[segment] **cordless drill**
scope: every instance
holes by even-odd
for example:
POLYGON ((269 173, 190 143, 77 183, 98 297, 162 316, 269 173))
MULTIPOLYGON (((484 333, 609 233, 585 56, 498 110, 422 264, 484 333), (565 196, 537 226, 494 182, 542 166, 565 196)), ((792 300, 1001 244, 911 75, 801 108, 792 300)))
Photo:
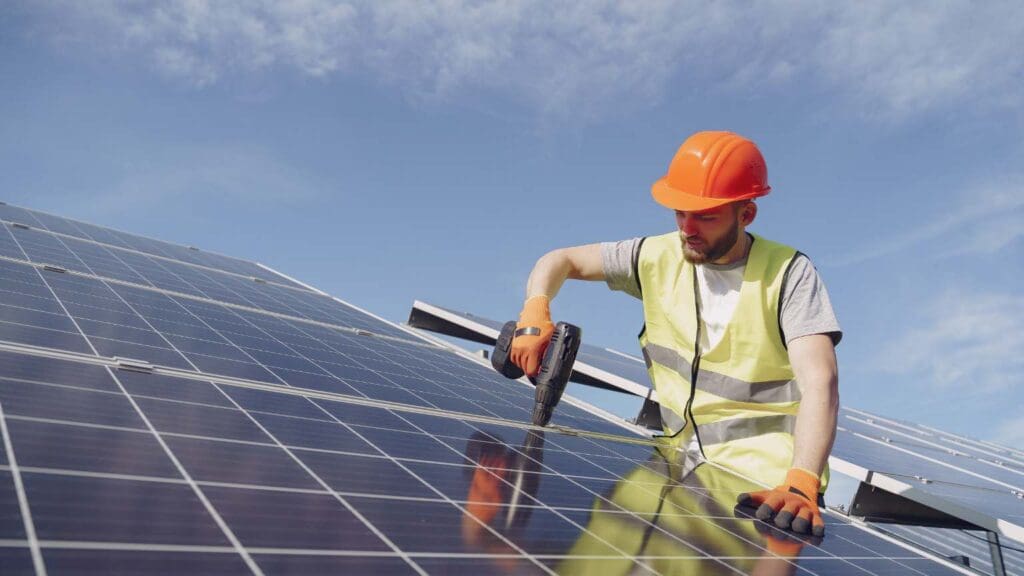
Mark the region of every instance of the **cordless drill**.
MULTIPOLYGON (((579 327, 560 321, 555 327, 550 341, 545 353, 537 376, 528 378, 535 386, 535 403, 532 414, 532 424, 546 427, 567 385, 581 341, 582 332, 579 327)), ((509 379, 520 379, 525 373, 510 360, 510 351, 516 328, 516 321, 509 321, 504 325, 496 343, 491 359, 493 368, 509 379)))

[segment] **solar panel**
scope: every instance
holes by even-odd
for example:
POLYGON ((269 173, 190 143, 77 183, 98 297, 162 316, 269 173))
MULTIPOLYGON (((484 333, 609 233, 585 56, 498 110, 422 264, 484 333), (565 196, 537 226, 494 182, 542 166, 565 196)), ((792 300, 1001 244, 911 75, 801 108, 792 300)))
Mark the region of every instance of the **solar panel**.
POLYGON ((533 391, 526 385, 499 377, 480 361, 298 285, 253 282, 251 295, 231 283, 246 266, 232 259, 180 260, 172 267, 146 250, 174 259, 185 249, 46 215, 37 219, 50 231, 5 226, 5 257, 0 263, 0 561, 4 573, 216 573, 618 573, 955 574, 958 569, 838 516, 828 516, 829 532, 823 540, 796 540, 732 507, 737 493, 757 486, 713 465, 688 461, 685 454, 593 412, 571 398, 558 407, 553 426, 541 431, 528 425, 533 391), (128 264, 127 253, 163 267, 165 275, 128 264), (283 299, 282 294, 308 296, 309 309, 283 299), (82 247, 68 241, 72 230, 92 240, 82 247), (333 310, 344 310, 345 324, 327 319, 333 310), (102 247, 113 259, 90 252, 102 247))
MULTIPOLYGON (((991 552, 986 533, 979 531, 896 525, 883 525, 880 529, 942 556, 951 558, 960 557, 966 558, 970 567, 984 574, 996 573, 992 560, 991 552)), ((1000 552, 1006 575, 1014 575, 1024 574, 1024 552, 1015 547, 1002 546, 1000 552)))
MULTIPOLYGON (((899 494, 970 524, 994 531, 1012 540, 1024 541, 1024 492, 1021 488, 1024 471, 1024 458, 1012 449, 957 436, 926 427, 871 415, 858 409, 842 408, 840 414, 839 426, 831 460, 832 467, 859 480, 899 494)), ((410 323, 466 337, 459 329, 486 335, 500 324, 476 315, 455 311, 416 301, 410 323), (434 317, 451 322, 454 326, 430 321, 434 317)), ((603 363, 620 379, 640 378, 629 356, 615 351, 591 347, 592 355, 586 362, 603 363), (614 363, 624 364, 628 370, 616 374, 614 363)), ((642 382, 648 381, 644 372, 642 382)))

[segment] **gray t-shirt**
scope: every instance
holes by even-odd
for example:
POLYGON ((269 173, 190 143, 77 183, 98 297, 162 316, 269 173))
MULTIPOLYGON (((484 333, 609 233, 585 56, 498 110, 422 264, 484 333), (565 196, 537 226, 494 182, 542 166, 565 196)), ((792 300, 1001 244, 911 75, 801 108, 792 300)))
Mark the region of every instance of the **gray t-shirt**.
MULTIPOLYGON (((834 344, 838 344, 842 335, 825 286, 813 265, 805 255, 799 253, 793 263, 786 281, 781 301, 781 325, 787 344, 796 338, 814 334, 825 334, 830 336, 834 344)), ((637 298, 642 298, 635 272, 641 244, 641 237, 617 242, 605 242, 601 244, 603 269, 607 285, 613 290, 623 291, 637 298)), ((700 265, 712 270, 729 271, 745 265, 745 261, 721 266, 710 264, 700 265)))

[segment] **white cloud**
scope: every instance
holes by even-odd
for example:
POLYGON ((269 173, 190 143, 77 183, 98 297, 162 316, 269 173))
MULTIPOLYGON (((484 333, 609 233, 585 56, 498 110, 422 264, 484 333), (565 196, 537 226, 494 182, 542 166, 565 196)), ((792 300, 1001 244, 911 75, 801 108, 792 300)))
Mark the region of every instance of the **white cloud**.
POLYGON ((848 266, 914 249, 942 237, 953 238, 955 242, 936 243, 928 248, 928 256, 918 256, 935 260, 972 254, 994 254, 1008 247, 1024 235, 1024 175, 1011 175, 1004 178, 991 180, 963 191, 939 215, 932 217, 924 215, 924 224, 907 228, 897 234, 874 241, 867 240, 853 252, 828 261, 831 266, 848 266))
POLYGON ((803 90, 817 86, 833 90, 862 114, 902 117, 930 110, 1012 109, 1021 103, 1024 67, 1015 38, 1024 37, 1024 6, 1017 2, 887 2, 825 3, 801 0, 752 3, 736 0, 702 3, 662 0, 631 2, 602 0, 556 3, 533 0, 332 1, 324 0, 174 0, 154 3, 100 0, 93 2, 64 1, 34 9, 45 25, 56 19, 61 37, 103 48, 141 54, 163 72, 201 87, 233 74, 245 74, 274 67, 289 67, 315 77, 356 70, 374 75, 417 97, 449 97, 474 88, 506 93, 545 111, 591 114, 612 106, 642 105, 664 98, 670 81, 677 80, 695 90, 758 93, 766 89, 803 90))
POLYGON ((1024 331, 1020 328, 1024 322, 1024 295, 1015 292, 1007 293, 985 292, 962 289, 952 289, 923 304, 921 317, 916 326, 906 329, 885 347, 877 367, 890 372, 914 375, 936 387, 933 391, 937 393, 941 389, 963 391, 984 395, 1015 390, 1024 379, 1024 331))

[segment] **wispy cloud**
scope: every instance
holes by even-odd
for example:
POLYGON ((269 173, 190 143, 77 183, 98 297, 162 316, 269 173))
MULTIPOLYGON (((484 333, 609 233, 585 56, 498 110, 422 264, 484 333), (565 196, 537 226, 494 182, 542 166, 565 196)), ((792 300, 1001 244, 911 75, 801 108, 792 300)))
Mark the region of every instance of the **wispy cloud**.
POLYGON ((913 375, 920 381, 929 383, 937 394, 942 390, 987 395, 1015 389, 1024 379, 1024 330, 1020 329, 1024 319, 1024 296, 1018 292, 1001 293, 962 289, 951 289, 922 304, 919 318, 884 346, 879 354, 878 368, 893 373, 913 375))
POLYGON ((675 79, 694 89, 757 93, 766 89, 805 89, 810 85, 833 91, 863 114, 901 117, 966 103, 970 109, 1012 108, 1021 104, 1024 66, 1013 38, 1024 37, 1024 8, 1019 2, 892 2, 823 3, 804 0, 751 3, 737 0, 698 4, 668 0, 625 2, 606 0, 554 3, 535 0, 470 1, 454 0, 369 2, 314 0, 293 1, 179 0, 155 2, 100 0, 85 3, 66 0, 31 9, 45 28, 63 40, 130 54, 140 53, 166 75, 203 87, 228 76, 287 66, 314 77, 357 71, 374 75, 416 97, 448 97, 472 90, 499 92, 525 101, 542 110, 591 114, 610 106, 641 105, 662 99, 675 79))
POLYGON ((113 172, 110 184, 97 189, 71 189, 64 193, 47 197, 65 213, 72 213, 87 221, 106 221, 123 217, 137 217, 143 214, 156 214, 168 210, 209 210, 227 206, 261 206, 268 211, 316 201, 326 193, 325 186, 315 181, 303 171, 293 167, 271 154, 252 146, 191 144, 187 146, 169 146, 147 151, 147 155, 126 157, 113 172))
POLYGON ((943 237, 951 238, 956 241, 935 243, 930 246, 925 257, 936 260, 970 254, 993 254, 1005 248, 1024 236, 1024 176, 1014 175, 1002 179, 989 181, 985 184, 971 187, 957 198, 937 216, 926 218, 924 224, 910 227, 890 236, 884 236, 874 241, 867 240, 854 251, 826 262, 832 266, 848 266, 914 249, 943 237))

